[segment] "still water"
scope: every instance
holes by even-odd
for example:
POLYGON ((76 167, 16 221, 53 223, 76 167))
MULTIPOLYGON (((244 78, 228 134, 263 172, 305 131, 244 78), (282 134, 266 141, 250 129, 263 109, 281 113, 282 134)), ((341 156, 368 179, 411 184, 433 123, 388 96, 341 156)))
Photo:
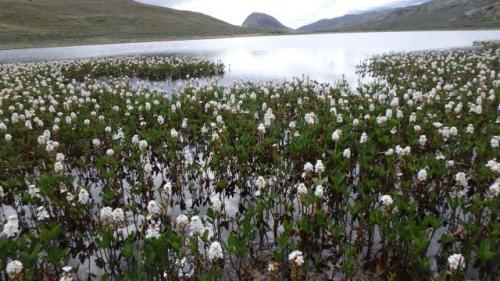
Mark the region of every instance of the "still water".
POLYGON ((358 80, 354 67, 363 60, 374 55, 392 52, 405 52, 434 49, 470 47, 475 40, 500 40, 500 30, 488 30, 486 31, 441 31, 407 32, 349 33, 255 37, 197 40, 95 45, 67 47, 8 50, 0 50, 0 62, 33 61, 127 55, 196 55, 223 62, 226 66, 226 72, 221 82, 225 84, 240 80, 249 81, 278 80, 304 76, 323 82, 334 82, 344 78, 354 85, 358 80))

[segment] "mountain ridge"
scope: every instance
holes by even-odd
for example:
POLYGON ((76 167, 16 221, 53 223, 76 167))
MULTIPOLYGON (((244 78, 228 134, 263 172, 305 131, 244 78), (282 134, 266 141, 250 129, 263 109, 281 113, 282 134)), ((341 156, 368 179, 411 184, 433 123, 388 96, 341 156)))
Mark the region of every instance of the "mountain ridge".
POLYGON ((374 31, 407 30, 451 29, 468 28, 487 28, 500 27, 500 3, 496 0, 432 0, 421 4, 379 11, 370 11, 358 14, 350 14, 343 16, 330 19, 324 19, 298 28, 297 31, 303 33, 321 32, 342 31, 374 31))

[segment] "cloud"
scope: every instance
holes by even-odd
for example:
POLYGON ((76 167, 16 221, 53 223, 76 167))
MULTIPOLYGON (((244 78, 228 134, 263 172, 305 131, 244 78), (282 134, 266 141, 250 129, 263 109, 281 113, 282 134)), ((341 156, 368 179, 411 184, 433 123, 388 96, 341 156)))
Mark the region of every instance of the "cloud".
POLYGON ((236 25, 240 25, 249 14, 253 12, 261 12, 269 14, 275 17, 286 25, 295 28, 311 23, 320 19, 337 17, 350 13, 354 13, 384 7, 395 7, 424 2, 426 0, 310 0, 306 1, 302 0, 136 0, 139 2, 169 7, 176 9, 194 11, 204 13, 236 25))

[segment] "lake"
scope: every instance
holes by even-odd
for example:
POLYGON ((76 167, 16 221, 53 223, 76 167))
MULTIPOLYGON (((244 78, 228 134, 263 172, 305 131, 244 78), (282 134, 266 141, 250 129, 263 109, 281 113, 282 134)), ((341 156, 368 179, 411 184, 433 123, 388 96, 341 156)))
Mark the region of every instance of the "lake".
POLYGON ((0 62, 33 61, 127 55, 196 55, 223 62, 226 66, 226 73, 220 82, 225 85, 240 80, 251 80, 256 81, 288 79, 305 75, 322 82, 333 82, 343 78, 355 85, 358 79, 355 70, 356 64, 371 56, 391 52, 405 52, 434 49, 470 47, 475 40, 500 40, 500 30, 484 30, 482 31, 435 31, 411 32, 342 33, 320 34, 309 35, 267 36, 198 40, 151 42, 63 47, 7 50, 0 50, 0 62))

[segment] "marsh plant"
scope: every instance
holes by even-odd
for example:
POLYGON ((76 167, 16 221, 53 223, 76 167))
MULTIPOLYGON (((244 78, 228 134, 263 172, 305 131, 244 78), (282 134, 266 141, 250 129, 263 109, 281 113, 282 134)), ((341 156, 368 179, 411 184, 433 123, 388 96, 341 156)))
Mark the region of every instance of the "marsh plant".
MULTIPOLYGON (((160 59, 160 64, 120 58, 54 63, 0 65, 0 221, 0 279, 7 280, 433 280, 461 280, 466 277, 493 281, 499 274, 499 196, 500 192, 499 131, 500 57, 498 44, 490 44, 466 50, 385 55, 373 58, 360 65, 360 75, 370 75, 374 80, 353 90, 344 83, 330 85, 299 79, 261 84, 237 83, 230 87, 211 85, 188 88, 170 96, 143 87, 133 88, 123 80, 98 80, 103 76, 149 76, 162 76, 184 59, 160 59)), ((198 59, 187 61, 181 76, 218 73, 219 65, 198 59)))

